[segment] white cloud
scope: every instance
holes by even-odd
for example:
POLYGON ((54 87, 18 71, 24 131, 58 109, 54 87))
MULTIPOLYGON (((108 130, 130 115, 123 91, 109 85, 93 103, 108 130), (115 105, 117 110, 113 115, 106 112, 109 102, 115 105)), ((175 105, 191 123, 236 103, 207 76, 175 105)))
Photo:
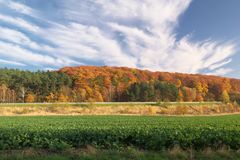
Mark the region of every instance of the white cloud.
POLYGON ((96 27, 83 25, 81 24, 73 23, 67 26, 60 26, 54 27, 41 34, 54 44, 57 45, 55 52, 62 55, 67 56, 71 56, 77 58, 88 60, 94 60, 103 61, 104 63, 109 65, 126 66, 136 67, 134 62, 134 58, 122 52, 116 41, 110 38, 100 30, 96 27))
POLYGON ((1 14, 0 15, 0 21, 3 21, 9 23, 18 27, 20 27, 28 31, 35 32, 37 32, 39 29, 39 27, 21 18, 17 17, 13 17, 1 14))
POLYGON ((32 49, 44 51, 53 51, 53 48, 47 45, 39 44, 33 41, 23 33, 19 31, 3 27, 0 26, 0 35, 1 35, 0 39, 9 41, 16 44, 31 48, 32 49))
POLYGON ((14 1, 8 0, 0 0, 0 4, 3 5, 4 5, 11 9, 21 13, 23 14, 30 15, 34 14, 34 11, 32 10, 33 9, 25 5, 14 1))
MULTIPOLYGON (((12 59, 18 57, 17 53, 21 55, 25 52, 33 59, 34 64, 39 64, 50 65, 45 68, 55 68, 56 66, 77 65, 85 61, 90 61, 99 64, 121 66, 137 67, 143 69, 178 72, 193 73, 198 73, 203 70, 207 70, 212 73, 222 75, 231 71, 224 66, 231 62, 231 58, 236 52, 235 44, 229 42, 223 43, 213 40, 206 40, 197 42, 193 42, 188 34, 180 39, 176 38, 176 29, 178 25, 179 17, 186 11, 192 0, 141 0, 117 0, 113 1, 105 0, 100 0, 96 1, 90 0, 82 0, 80 4, 78 0, 58 0, 57 3, 60 11, 58 17, 62 17, 65 23, 51 22, 48 20, 44 21, 52 26, 45 28, 41 28, 24 19, 0 14, 0 20, 17 26, 34 33, 34 35, 42 38, 46 41, 50 42, 54 47, 50 47, 33 41, 27 35, 15 30, 0 27, 0 33, 4 35, 1 39, 10 41, 18 45, 7 43, 5 51, 15 51, 15 55, 11 54, 12 59), (24 46, 44 52, 44 55, 33 53, 28 50, 23 50, 19 45, 24 46), (57 60, 53 57, 59 57, 57 60)), ((20 13, 27 14, 34 11, 29 7, 16 2, 8 1, 8 7, 15 10, 20 13)), ((40 17, 34 17, 40 19, 44 23, 40 17)))
POLYGON ((114 1, 102 0, 95 2, 100 5, 102 9, 103 14, 107 16, 112 18, 113 17, 125 20, 128 19, 134 20, 135 19, 140 20, 146 22, 149 26, 146 27, 162 28, 169 27, 173 28, 175 26, 167 25, 171 23, 176 23, 179 16, 181 14, 186 10, 189 5, 191 1, 192 0, 144 0, 140 2, 137 0, 131 0, 127 1, 117 0, 114 1))
POLYGON ((210 72, 206 74, 208 75, 218 75, 222 76, 227 74, 233 72, 233 69, 229 68, 222 68, 218 69, 213 72, 210 72))
MULTIPOLYGON (((145 69, 178 72, 197 73, 204 69, 215 70, 229 63, 228 59, 236 52, 234 44, 228 43, 220 43, 214 40, 210 40, 199 42, 192 42, 188 35, 177 41, 175 29, 177 26, 179 17, 188 7, 192 0, 144 0, 140 2, 137 0, 124 1, 120 0, 111 1, 105 0, 100 0, 95 2, 89 1, 88 2, 92 3, 92 8, 95 12, 93 13, 98 13, 99 21, 103 21, 104 24, 107 24, 107 27, 97 26, 99 30, 107 32, 104 36, 111 34, 116 36, 120 34, 123 38, 119 39, 113 37, 118 41, 120 48, 126 52, 119 55, 130 55, 132 63, 137 67, 145 69), (132 23, 138 23, 143 25, 136 25, 132 23)), ((73 0, 63 3, 67 17, 75 18, 82 15, 82 13, 76 10, 80 8, 86 8, 86 4, 76 5, 76 1, 73 0)), ((94 54, 102 56, 104 53, 95 50, 94 54)), ((91 11, 84 16, 92 17, 91 11)), ((77 43, 86 46, 90 46, 86 44, 77 43)), ((105 49, 107 45, 101 44, 105 49)), ((80 36, 79 38, 84 40, 84 37, 80 36)), ((95 43, 100 44, 97 39, 95 43)))
POLYGON ((42 70, 49 71, 57 71, 59 69, 53 68, 47 68, 49 67, 45 68, 42 70))
POLYGON ((60 67, 64 65, 67 65, 75 63, 76 62, 64 57, 60 57, 56 58, 52 56, 39 54, 23 48, 17 45, 0 41, 0 56, 2 56, 7 57, 13 61, 30 65, 35 66, 41 67, 45 65, 50 66, 60 67))
POLYGON ((15 66, 26 66, 26 64, 20 63, 16 61, 12 61, 1 59, 0 58, 0 62, 1 64, 5 64, 15 66))
POLYGON ((218 63, 214 64, 209 67, 209 70, 214 70, 219 68, 225 65, 230 63, 231 61, 232 63, 232 59, 227 59, 227 60, 220 63, 218 63))

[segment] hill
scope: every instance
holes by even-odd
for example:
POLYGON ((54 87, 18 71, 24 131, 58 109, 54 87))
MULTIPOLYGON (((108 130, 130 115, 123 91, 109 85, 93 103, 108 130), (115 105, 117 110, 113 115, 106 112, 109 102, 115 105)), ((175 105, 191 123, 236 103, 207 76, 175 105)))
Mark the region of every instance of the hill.
POLYGON ((161 72, 152 72, 150 71, 124 67, 109 67, 105 66, 101 67, 91 66, 81 66, 79 67, 66 67, 59 70, 60 73, 64 73, 71 77, 73 81, 73 88, 76 92, 78 101, 150 101, 221 101, 219 100, 228 101, 230 100, 235 101, 239 101, 240 93, 240 80, 222 77, 205 75, 161 72))
POLYGON ((222 77, 194 74, 188 74, 161 72, 153 72, 149 71, 123 67, 109 67, 105 66, 101 67, 91 66, 82 66, 78 67, 67 67, 63 68, 58 71, 39 71, 35 72, 10 69, 0 69, 0 103, 13 102, 77 102, 126 101, 137 101, 141 102, 152 101, 223 101, 225 102, 234 101, 240 102, 240 80, 222 77))

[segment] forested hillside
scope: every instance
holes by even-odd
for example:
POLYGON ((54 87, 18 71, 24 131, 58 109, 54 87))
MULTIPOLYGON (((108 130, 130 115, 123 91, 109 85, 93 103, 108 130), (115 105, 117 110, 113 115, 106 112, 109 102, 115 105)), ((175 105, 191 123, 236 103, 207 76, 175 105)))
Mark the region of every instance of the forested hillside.
POLYGON ((214 76, 198 75, 176 73, 158 72, 153 72, 123 67, 106 67, 83 66, 79 67, 67 67, 63 68, 58 71, 46 72, 41 71, 35 72, 6 69, 0 69, 0 102, 80 102, 91 101, 89 102, 114 101, 195 101, 222 101, 226 102, 233 101, 240 102, 240 80, 236 79, 232 79, 214 76))
POLYGON ((41 71, 35 72, 17 70, 9 69, 0 69, 0 102, 4 103, 5 102, 41 102, 48 101, 52 97, 50 96, 54 93, 57 99, 61 98, 63 91, 64 93, 64 88, 72 88, 72 82, 71 78, 63 73, 57 72, 45 72, 41 71))

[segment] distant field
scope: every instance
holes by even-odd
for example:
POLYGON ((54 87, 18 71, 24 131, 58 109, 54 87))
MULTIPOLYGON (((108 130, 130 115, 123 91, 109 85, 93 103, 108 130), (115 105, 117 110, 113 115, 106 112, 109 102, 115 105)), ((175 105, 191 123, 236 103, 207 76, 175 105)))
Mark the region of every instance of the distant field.
POLYGON ((55 105, 62 106, 98 106, 107 106, 130 105, 155 105, 159 106, 166 105, 207 105, 222 104, 222 102, 84 102, 72 103, 68 103, 62 102, 64 103, 58 102, 60 103, 55 102, 57 103, 0 103, 0 106, 10 106, 8 107, 15 106, 57 106, 55 105))
POLYGON ((86 102, 81 103, 4 103, 0 104, 0 116, 5 116, 28 115, 28 116, 35 115, 33 116, 42 115, 196 115, 229 114, 233 114, 240 113, 240 109, 239 105, 235 104, 225 104, 221 102, 98 102, 94 103, 86 102))

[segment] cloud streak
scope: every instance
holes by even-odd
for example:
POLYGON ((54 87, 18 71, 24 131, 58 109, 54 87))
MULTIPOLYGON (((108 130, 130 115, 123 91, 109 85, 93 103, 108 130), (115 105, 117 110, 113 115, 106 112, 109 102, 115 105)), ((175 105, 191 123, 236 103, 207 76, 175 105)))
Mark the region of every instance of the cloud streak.
POLYGON ((16 66, 22 66, 20 67, 27 66, 25 64, 14 61, 10 61, 2 59, 0 59, 0 63, 3 64, 11 65, 16 66))
POLYGON ((25 14, 28 15, 34 14, 34 11, 29 7, 25 5, 14 1, 8 0, 0 0, 0 4, 5 6, 19 13, 25 14))
POLYGON ((3 27, 0 26, 0 33, 1 37, 0 38, 1 40, 5 40, 12 43, 27 47, 31 49, 38 50, 51 51, 54 49, 51 46, 40 44, 33 41, 25 34, 21 32, 16 30, 3 27))
MULTIPOLYGON (((222 75, 234 71, 226 66, 232 61, 231 57, 236 53, 236 44, 231 42, 222 43, 215 40, 208 40, 196 42, 191 41, 191 36, 187 35, 179 39, 176 38, 179 18, 189 7, 191 0, 142 0, 141 3, 137 0, 124 1, 120 0, 111 1, 107 0, 100 0, 96 1, 90 0, 83 0, 79 4, 77 0, 70 0, 68 1, 60 0, 55 2, 58 6, 57 10, 62 10, 56 16, 62 17, 62 21, 51 21, 51 24, 48 19, 44 22, 41 17, 41 10, 37 11, 39 15, 36 19, 41 19, 42 23, 47 23, 51 25, 44 28, 37 25, 23 18, 18 17, 14 18, 10 15, 0 14, 0 21, 11 24, 23 29, 31 33, 23 33, 15 29, 2 27, 0 22, 0 33, 4 35, 1 39, 7 41, 0 44, 7 52, 14 52, 8 57, 15 59, 22 55, 32 58, 32 66, 45 66, 45 68, 54 68, 69 65, 93 64, 102 65, 122 66, 135 67, 145 69, 176 72, 193 73, 201 73, 204 69, 208 75, 210 73, 222 75), (42 38, 47 44, 31 40, 32 38, 42 38), (37 50, 37 53, 31 50, 37 50)), ((34 9, 28 6, 11 1, 4 4, 11 9, 22 14, 37 13, 34 9)), ((0 0, 0 4, 4 2, 0 0)), ((2 50, 0 54, 4 54, 2 50)))
POLYGON ((18 18, 9 16, 1 14, 0 15, 0 20, 7 23, 11 24, 17 27, 19 27, 27 31, 35 32, 39 31, 39 27, 21 18, 17 17, 18 18))

